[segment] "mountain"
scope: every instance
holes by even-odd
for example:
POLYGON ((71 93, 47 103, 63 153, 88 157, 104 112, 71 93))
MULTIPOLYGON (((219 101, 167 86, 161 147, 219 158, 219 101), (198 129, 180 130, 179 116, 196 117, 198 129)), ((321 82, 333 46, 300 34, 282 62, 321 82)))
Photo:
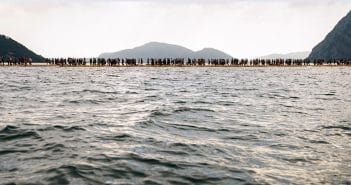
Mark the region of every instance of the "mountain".
POLYGON ((327 35, 323 41, 313 48, 312 52, 309 57, 311 59, 351 59, 351 10, 345 17, 340 20, 331 32, 327 35))
POLYGON ((145 58, 143 59, 150 58, 203 58, 207 59, 214 58, 232 58, 231 56, 221 51, 214 49, 210 48, 206 48, 197 52, 191 50, 181 46, 163 43, 157 42, 151 42, 141 46, 131 49, 122 50, 117 52, 109 53, 104 53, 99 56, 101 58, 145 58))
POLYGON ((0 57, 30 57, 35 62, 44 62, 45 59, 42 56, 38 55, 21 44, 14 40, 4 35, 0 35, 0 57))
POLYGON ((307 51, 304 51, 300 52, 295 52, 284 54, 272 54, 264 56, 259 57, 257 58, 266 59, 304 59, 308 57, 311 52, 307 51))
POLYGON ((211 48, 205 48, 199 51, 195 52, 194 56, 196 57, 194 58, 214 59, 219 58, 224 59, 228 59, 233 58, 233 57, 219 50, 211 48))

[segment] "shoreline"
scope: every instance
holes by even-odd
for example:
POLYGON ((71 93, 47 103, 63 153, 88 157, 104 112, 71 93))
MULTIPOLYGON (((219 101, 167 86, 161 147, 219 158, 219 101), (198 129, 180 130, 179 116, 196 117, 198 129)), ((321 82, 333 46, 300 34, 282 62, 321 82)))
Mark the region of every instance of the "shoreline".
POLYGON ((79 65, 75 66, 69 65, 65 65, 61 66, 61 65, 39 64, 38 65, 34 64, 35 65, 0 65, 0 67, 7 68, 5 67, 12 68, 18 67, 21 68, 35 68, 39 67, 52 68, 271 68, 269 67, 275 68, 279 67, 286 68, 298 68, 319 67, 351 67, 351 65, 248 65, 244 66, 240 65, 203 65, 205 66, 197 65, 129 65, 131 66, 126 65, 108 66, 109 65, 101 66, 79 65))

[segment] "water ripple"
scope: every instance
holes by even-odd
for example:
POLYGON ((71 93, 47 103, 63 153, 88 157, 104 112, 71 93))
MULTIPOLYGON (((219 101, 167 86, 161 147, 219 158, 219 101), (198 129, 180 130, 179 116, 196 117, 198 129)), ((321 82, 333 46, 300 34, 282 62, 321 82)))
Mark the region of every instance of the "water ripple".
POLYGON ((257 184, 351 184, 351 146, 349 141, 351 134, 351 112, 349 106, 351 99, 350 68, 337 67, 332 68, 179 68, 19 68, 0 68, 0 116, 0 184, 257 184))

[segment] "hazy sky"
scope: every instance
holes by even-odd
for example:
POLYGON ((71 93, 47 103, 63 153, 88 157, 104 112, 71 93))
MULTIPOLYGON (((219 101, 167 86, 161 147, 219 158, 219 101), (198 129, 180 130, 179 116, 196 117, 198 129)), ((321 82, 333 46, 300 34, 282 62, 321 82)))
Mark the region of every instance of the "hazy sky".
POLYGON ((97 56, 103 52, 117 51, 121 49, 130 48, 152 41, 166 42, 181 45, 193 50, 199 50, 205 47, 213 47, 224 51, 235 57, 252 57, 275 53, 284 53, 296 51, 308 51, 325 37, 328 32, 332 29, 339 19, 346 15, 351 8, 351 0, 0 0, 0 33, 5 34, 22 43, 34 51, 46 57, 65 56, 97 56))

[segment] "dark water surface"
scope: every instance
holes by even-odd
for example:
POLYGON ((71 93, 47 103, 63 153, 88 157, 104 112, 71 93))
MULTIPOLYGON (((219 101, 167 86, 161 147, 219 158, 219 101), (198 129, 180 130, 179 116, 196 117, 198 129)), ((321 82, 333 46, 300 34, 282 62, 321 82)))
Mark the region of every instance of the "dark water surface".
POLYGON ((0 68, 0 184, 191 184, 351 184, 351 68, 333 67, 316 68, 312 67, 300 68, 44 68, 14 68, 0 68))

